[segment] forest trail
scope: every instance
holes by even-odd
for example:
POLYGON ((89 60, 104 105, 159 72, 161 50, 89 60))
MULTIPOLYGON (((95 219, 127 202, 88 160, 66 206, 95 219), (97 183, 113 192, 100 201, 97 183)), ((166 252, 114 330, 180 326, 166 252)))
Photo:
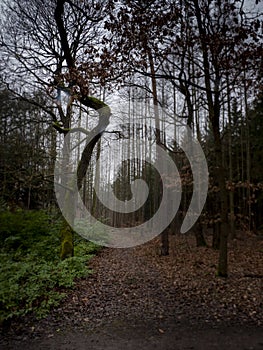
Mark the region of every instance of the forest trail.
POLYGON ((172 253, 167 257, 158 257, 157 239, 139 247, 127 249, 104 249, 93 259, 91 264, 94 274, 77 282, 76 287, 67 297, 65 301, 45 319, 37 322, 29 317, 24 324, 14 324, 0 343, 0 349, 25 349, 30 350, 61 349, 66 350, 81 349, 107 350, 136 349, 244 349, 263 350, 263 335, 262 278, 245 277, 248 273, 257 276, 262 275, 263 242, 250 238, 250 244, 244 241, 236 241, 230 249, 230 275, 228 279, 222 279, 215 277, 217 253, 210 248, 196 248, 192 237, 172 237, 172 253))

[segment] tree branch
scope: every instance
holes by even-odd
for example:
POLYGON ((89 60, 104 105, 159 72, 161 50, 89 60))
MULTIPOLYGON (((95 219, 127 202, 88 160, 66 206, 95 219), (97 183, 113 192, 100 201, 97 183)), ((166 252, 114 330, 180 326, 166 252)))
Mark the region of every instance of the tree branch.
MULTIPOLYGON (((101 137, 109 123, 109 120, 111 113, 109 106, 102 101, 94 97, 88 96, 82 93, 82 94, 76 96, 79 102, 97 111, 99 115, 99 121, 97 125, 90 133, 90 140, 84 149, 78 166, 77 175, 77 181, 78 189, 80 190, 82 186, 82 181, 86 174, 88 166, 90 162, 92 153, 95 146, 97 142, 101 137)), ((75 63, 71 52, 63 19, 64 10, 64 6, 66 2, 71 3, 71 7, 73 5, 70 0, 57 0, 56 6, 54 14, 60 37, 61 41, 61 46, 64 53, 65 58, 69 70, 76 70, 75 63)), ((75 85, 75 81, 73 80, 71 85, 75 85)), ((60 132, 64 132, 61 129, 60 127, 60 132)), ((65 132, 69 132, 66 129, 65 132)), ((57 128, 59 127, 57 124, 57 128)))

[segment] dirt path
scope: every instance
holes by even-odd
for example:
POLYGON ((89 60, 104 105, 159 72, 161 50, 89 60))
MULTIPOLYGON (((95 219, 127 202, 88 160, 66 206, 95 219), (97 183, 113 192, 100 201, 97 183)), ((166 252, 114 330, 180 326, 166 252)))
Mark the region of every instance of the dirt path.
POLYGON ((18 350, 114 350, 151 350, 155 349, 162 350, 179 350, 184 349, 203 350, 207 349, 220 350, 263 350, 263 338, 262 333, 259 329, 230 327, 220 327, 215 329, 208 327, 205 329, 194 327, 184 326, 166 325, 165 331, 162 335, 156 328, 149 324, 148 325, 135 327, 127 324, 120 327, 113 326, 109 328, 105 328, 92 332, 79 331, 72 329, 68 330, 63 334, 55 334, 54 336, 38 337, 40 338, 21 341, 13 341, 8 344, 3 344, 0 350, 7 350, 11 349, 18 350))
MULTIPOLYGON (((157 257, 154 242, 141 247, 132 249, 105 249, 91 262, 95 273, 86 279, 79 281, 74 291, 70 293, 64 303, 47 318, 37 322, 32 318, 27 318, 23 324, 15 324, 3 334, 0 344, 0 349, 25 349, 29 350, 60 349, 66 350, 80 349, 108 350, 135 349, 232 349, 255 350, 263 349, 263 341, 262 280, 243 277, 233 249, 233 262, 237 261, 232 274, 228 280, 222 280, 214 277, 214 262, 216 258, 210 250, 205 249, 197 250, 190 243, 185 246, 183 242, 179 242, 175 253, 166 258, 157 257)), ((254 250, 250 260, 251 270, 255 271, 255 265, 262 256, 254 250)))

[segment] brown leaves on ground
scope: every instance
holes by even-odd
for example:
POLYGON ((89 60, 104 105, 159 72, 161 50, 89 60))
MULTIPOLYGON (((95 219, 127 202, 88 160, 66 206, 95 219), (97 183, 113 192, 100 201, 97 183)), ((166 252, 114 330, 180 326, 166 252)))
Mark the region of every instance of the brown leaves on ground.
POLYGON ((208 325, 212 327, 222 324, 226 327, 230 325, 240 325, 263 326, 263 240, 256 236, 242 234, 240 238, 229 243, 229 277, 225 279, 216 276, 216 267, 219 253, 211 248, 196 248, 193 235, 178 235, 170 236, 171 251, 169 256, 163 257, 158 256, 159 246, 159 240, 157 239, 138 247, 127 249, 113 249, 105 248, 90 262, 95 274, 77 282, 76 286, 59 308, 53 311, 48 318, 37 323, 33 319, 25 321, 20 332, 25 334, 25 326, 28 330, 33 325, 35 334, 47 333, 66 326, 79 328, 92 329, 102 325, 118 326, 142 324, 155 324, 155 328, 163 335, 166 331, 165 324, 169 321, 176 325, 184 324, 196 326, 208 325))
POLYGON ((170 237, 171 254, 166 257, 160 257, 158 253, 159 241, 156 239, 142 246, 128 249, 104 249, 92 262, 92 267, 95 272, 93 276, 79 282, 76 289, 60 309, 54 312, 77 324, 83 322, 92 327, 100 324, 129 321, 135 323, 142 321, 161 321, 167 319, 177 322, 202 323, 244 323, 263 325, 263 241, 254 236, 242 235, 242 239, 238 239, 229 243, 229 275, 227 279, 216 277, 216 271, 218 252, 210 248, 195 248, 195 238, 190 235, 178 235, 170 237))
POLYGON ((229 243, 229 277, 225 279, 216 276, 216 269, 218 257, 218 252, 210 248, 199 248, 195 247, 195 239, 191 236, 172 237, 172 243, 173 249, 172 254, 168 257, 156 259, 156 265, 161 274, 166 275, 166 280, 172 282, 177 295, 176 299, 184 306, 191 305, 191 317, 195 317, 209 322, 221 321, 228 322, 235 321, 241 323, 251 322, 259 325, 263 325, 263 241, 254 236, 247 236, 243 233, 242 240, 235 240, 229 243))

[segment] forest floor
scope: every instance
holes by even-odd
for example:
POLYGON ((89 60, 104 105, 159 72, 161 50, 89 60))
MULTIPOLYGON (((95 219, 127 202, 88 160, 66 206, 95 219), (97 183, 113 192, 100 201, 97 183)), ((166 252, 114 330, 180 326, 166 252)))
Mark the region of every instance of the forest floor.
POLYGON ((229 243, 229 276, 227 279, 215 277, 218 253, 211 248, 196 248, 194 238, 190 236, 171 236, 171 254, 162 258, 158 254, 158 239, 154 240, 142 246, 128 249, 103 249, 92 261, 93 274, 85 279, 80 280, 59 307, 53 310, 47 318, 37 321, 32 317, 27 317, 21 322, 14 322, 1 333, 0 349, 11 350, 45 350, 49 349, 60 350, 93 350, 127 350, 136 349, 145 350, 194 349, 263 350, 263 238, 242 233, 239 238, 229 243))

